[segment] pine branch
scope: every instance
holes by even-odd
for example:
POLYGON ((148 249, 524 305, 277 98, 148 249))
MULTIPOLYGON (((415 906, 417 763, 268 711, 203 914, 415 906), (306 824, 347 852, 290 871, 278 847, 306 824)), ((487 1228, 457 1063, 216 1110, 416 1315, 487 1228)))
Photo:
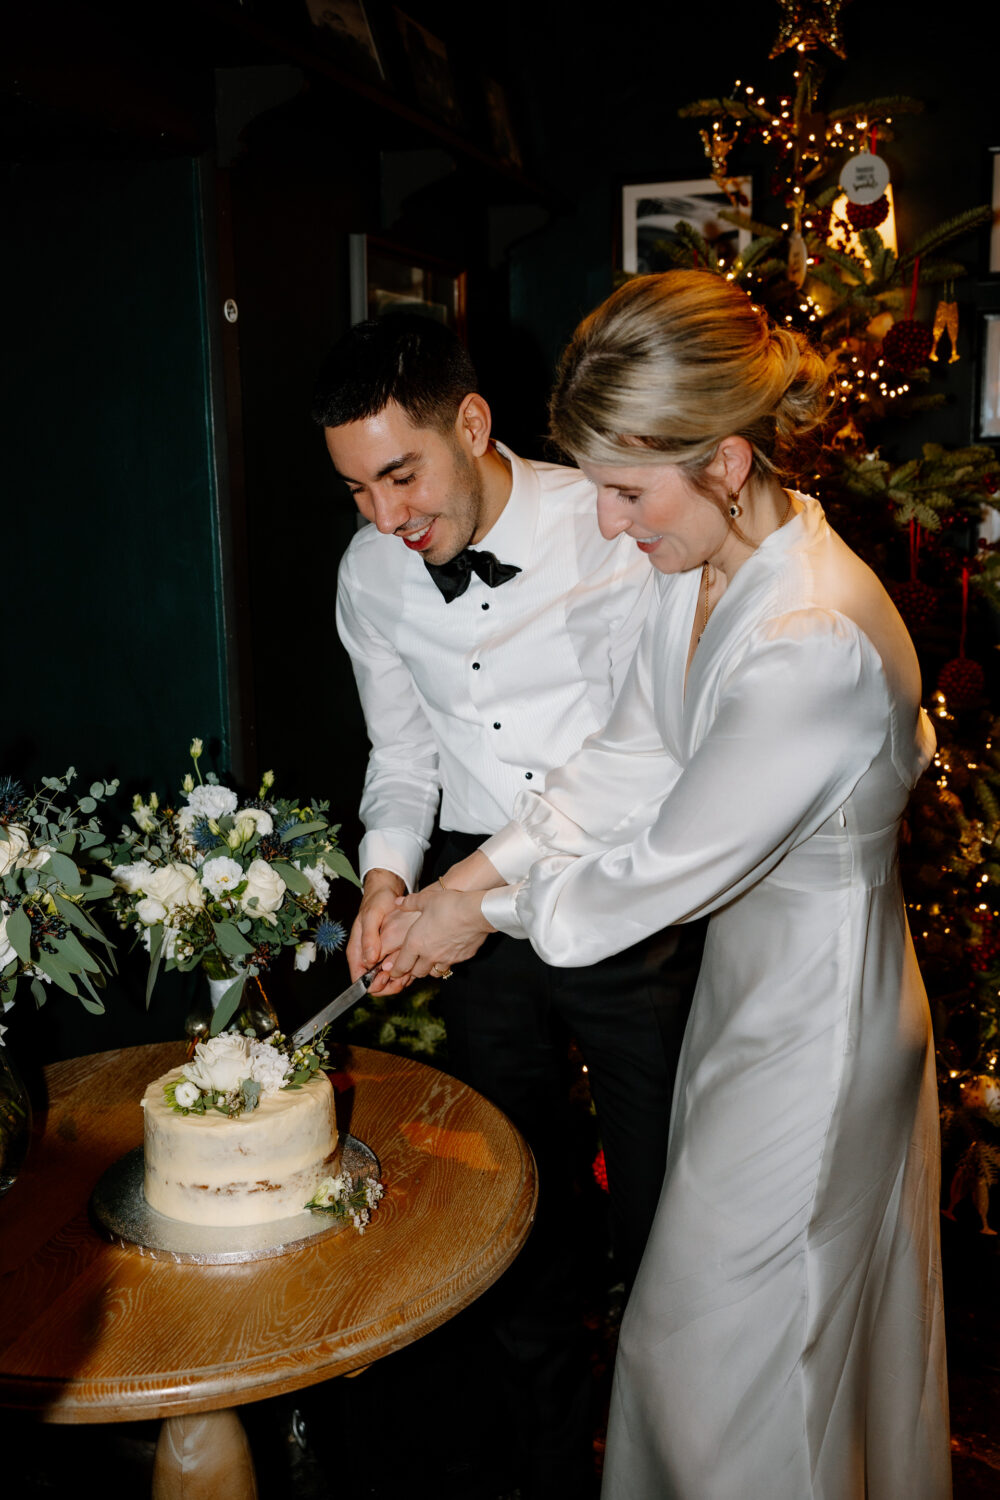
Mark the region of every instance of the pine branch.
POLYGON ((968 210, 945 221, 926 233, 906 256, 900 257, 900 269, 911 268, 917 256, 923 257, 940 246, 991 221, 992 217, 992 208, 987 204, 968 210))
POLYGON ((852 124, 859 120, 867 119, 870 123, 881 122, 893 114, 916 114, 924 112, 924 102, 909 96, 893 95, 847 106, 829 112, 827 118, 832 123, 850 121, 852 124))

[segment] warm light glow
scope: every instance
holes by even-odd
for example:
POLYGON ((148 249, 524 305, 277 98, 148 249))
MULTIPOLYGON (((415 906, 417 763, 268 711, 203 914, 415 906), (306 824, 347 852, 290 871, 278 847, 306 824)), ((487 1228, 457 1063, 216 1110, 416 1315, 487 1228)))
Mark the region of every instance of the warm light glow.
MULTIPOLYGON (((827 244, 835 248, 840 237, 847 233, 846 252, 868 263, 858 234, 851 227, 847 216, 848 200, 845 193, 839 193, 832 205, 830 227, 827 237, 827 244), (838 234, 838 221, 841 221, 844 227, 838 234)), ((889 204, 889 212, 887 218, 876 228, 884 243, 893 253, 897 253, 897 241, 892 184, 886 187, 886 194, 889 204)))

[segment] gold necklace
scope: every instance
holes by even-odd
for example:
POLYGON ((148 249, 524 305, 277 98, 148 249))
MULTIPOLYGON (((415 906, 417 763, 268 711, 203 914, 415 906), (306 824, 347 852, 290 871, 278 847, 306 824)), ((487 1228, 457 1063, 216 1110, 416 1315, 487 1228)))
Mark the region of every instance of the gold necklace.
MULTIPOLYGON (((700 643, 708 624, 711 612, 709 598, 710 594, 709 563, 705 561, 702 568, 702 596, 703 600, 702 619, 702 627, 696 643, 700 643)), ((787 501, 784 513, 776 529, 781 529, 789 519, 792 512, 793 503, 791 494, 787 492, 787 501)))

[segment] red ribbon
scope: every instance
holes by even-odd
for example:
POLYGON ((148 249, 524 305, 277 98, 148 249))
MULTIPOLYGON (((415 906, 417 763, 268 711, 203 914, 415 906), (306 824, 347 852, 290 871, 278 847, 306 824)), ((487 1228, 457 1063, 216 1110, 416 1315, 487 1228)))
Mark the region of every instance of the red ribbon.
POLYGON ((920 255, 915 256, 913 277, 908 318, 912 321, 917 296, 919 277, 920 255))

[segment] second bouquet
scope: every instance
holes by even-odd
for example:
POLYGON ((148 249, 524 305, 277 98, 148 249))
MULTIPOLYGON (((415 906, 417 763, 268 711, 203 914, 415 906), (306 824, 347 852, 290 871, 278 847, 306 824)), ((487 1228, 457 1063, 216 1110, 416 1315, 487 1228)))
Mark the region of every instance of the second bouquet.
POLYGON ((134 829, 125 827, 109 862, 117 889, 113 902, 121 927, 133 930, 151 955, 146 997, 148 1004, 160 967, 189 970, 200 966, 210 980, 229 981, 212 1017, 212 1034, 224 1030, 240 1007, 247 982, 266 972, 284 947, 295 947, 295 966, 303 970, 319 956, 338 951, 345 939, 344 927, 326 913, 331 880, 343 876, 358 885, 356 874, 336 841, 337 826, 328 822, 326 802, 299 803, 273 796, 274 773, 265 773, 257 797, 243 801, 210 772, 202 779, 199 768, 203 742, 195 738, 190 748, 195 774, 185 776, 177 803, 161 804, 154 792, 146 802, 137 794, 133 806, 134 829))

